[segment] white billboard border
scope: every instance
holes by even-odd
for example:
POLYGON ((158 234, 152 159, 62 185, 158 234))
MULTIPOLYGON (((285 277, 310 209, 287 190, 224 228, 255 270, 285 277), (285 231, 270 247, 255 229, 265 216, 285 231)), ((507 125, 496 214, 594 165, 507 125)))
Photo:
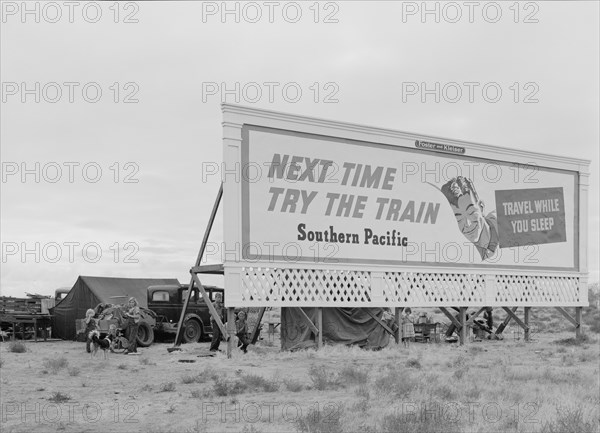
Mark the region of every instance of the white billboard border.
MULTIPOLYGON (((492 283, 493 275, 555 277, 577 278, 581 294, 578 303, 513 303, 514 306, 587 306, 587 292, 588 266, 587 259, 589 160, 538 153, 425 135, 291 114, 230 104, 222 104, 223 120, 223 193, 224 245, 241 245, 243 237, 242 216, 242 184, 239 180, 239 170, 242 165, 242 131, 244 125, 252 125, 266 128, 394 146, 407 147, 398 144, 398 140, 425 141, 464 147, 468 150, 468 156, 491 161, 533 163, 547 168, 577 172, 579 206, 575 208, 579 223, 578 252, 576 256, 579 269, 574 271, 536 271, 517 269, 481 268, 463 267, 459 273, 456 268, 440 270, 437 266, 393 267, 377 265, 360 266, 360 270, 374 272, 376 276, 386 272, 410 272, 446 274, 485 275, 486 285, 492 283)), ((227 306, 273 306, 282 303, 246 302, 241 295, 241 290, 232 290, 233 286, 241 289, 243 268, 275 268, 329 270, 356 270, 358 266, 346 264, 327 264, 308 262, 297 263, 275 262, 244 262, 238 256, 236 261, 224 261, 225 285, 229 293, 227 306)), ((321 307, 336 306, 381 306, 398 307, 418 305, 395 302, 381 305, 381 301, 358 305, 319 303, 301 304, 321 307)), ((487 299, 482 303, 473 305, 500 305, 487 299)), ((502 306, 510 305, 503 302, 502 306)), ((443 306, 451 305, 445 302, 443 306)))

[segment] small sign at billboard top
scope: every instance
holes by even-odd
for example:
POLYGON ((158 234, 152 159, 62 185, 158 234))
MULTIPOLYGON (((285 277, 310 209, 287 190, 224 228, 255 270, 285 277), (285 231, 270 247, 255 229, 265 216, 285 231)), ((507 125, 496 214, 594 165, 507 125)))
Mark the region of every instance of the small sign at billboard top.
POLYGON ((464 147, 446 144, 436 143, 429 142, 416 140, 415 143, 415 147, 423 149, 446 152, 450 153, 459 154, 465 154, 466 150, 464 147))

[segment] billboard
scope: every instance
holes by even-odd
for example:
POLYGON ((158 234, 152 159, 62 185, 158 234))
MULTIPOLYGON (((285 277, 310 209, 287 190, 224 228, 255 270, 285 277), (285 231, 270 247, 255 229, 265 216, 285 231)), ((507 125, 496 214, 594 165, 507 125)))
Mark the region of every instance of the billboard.
POLYGON ((360 140, 256 125, 244 124, 241 129, 241 259, 248 263, 293 263, 362 266, 399 266, 418 267, 546 270, 577 271, 579 267, 578 171, 543 166, 531 160, 507 160, 484 158, 473 154, 464 146, 408 137, 396 139, 393 145, 372 140, 360 140))

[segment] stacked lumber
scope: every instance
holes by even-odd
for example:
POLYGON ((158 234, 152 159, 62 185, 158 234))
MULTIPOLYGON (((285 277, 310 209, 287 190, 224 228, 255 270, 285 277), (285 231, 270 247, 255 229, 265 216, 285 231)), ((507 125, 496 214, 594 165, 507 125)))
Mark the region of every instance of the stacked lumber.
POLYGON ((0 313, 17 313, 40 314, 42 313, 41 298, 17 298, 4 296, 0 296, 0 313))

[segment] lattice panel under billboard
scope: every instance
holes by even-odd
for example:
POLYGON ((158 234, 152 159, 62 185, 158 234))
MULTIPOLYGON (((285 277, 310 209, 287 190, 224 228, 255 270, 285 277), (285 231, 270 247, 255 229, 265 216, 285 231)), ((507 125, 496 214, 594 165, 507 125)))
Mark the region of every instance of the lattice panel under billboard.
POLYGON ((515 305, 519 304, 538 305, 550 305, 563 306, 580 302, 580 294, 579 278, 573 277, 537 276, 509 275, 495 275, 495 289, 494 302, 500 305, 515 305))
POLYGON ((521 275, 406 272, 379 272, 309 269, 241 268, 241 306, 336 306, 357 307, 380 306, 398 307, 411 306, 415 307, 438 306, 506 306, 517 305, 540 306, 557 306, 584 305, 587 299, 581 291, 579 277, 551 276, 527 276, 521 275))
POLYGON ((299 305, 321 305, 325 302, 332 306, 362 306, 369 305, 371 298, 371 277, 369 272, 336 270, 282 269, 256 268, 242 268, 241 280, 242 284, 242 300, 245 305, 284 305, 288 306, 299 305))
POLYGON ((384 278, 384 298, 386 302, 413 306, 442 305, 459 305, 463 306, 482 305, 485 299, 485 283, 483 275, 475 274, 446 274, 402 272, 386 272, 384 278))

